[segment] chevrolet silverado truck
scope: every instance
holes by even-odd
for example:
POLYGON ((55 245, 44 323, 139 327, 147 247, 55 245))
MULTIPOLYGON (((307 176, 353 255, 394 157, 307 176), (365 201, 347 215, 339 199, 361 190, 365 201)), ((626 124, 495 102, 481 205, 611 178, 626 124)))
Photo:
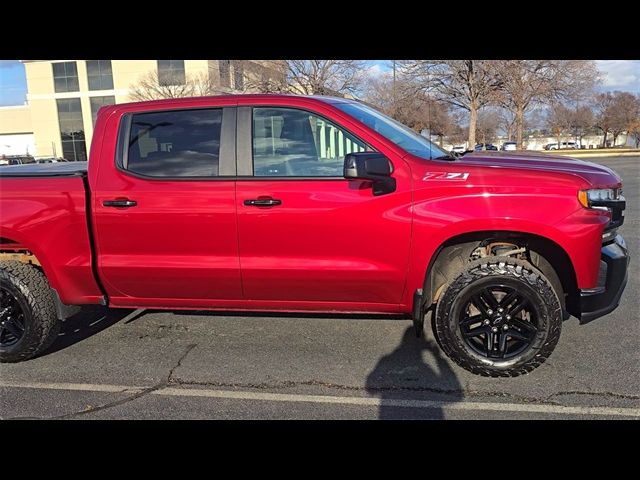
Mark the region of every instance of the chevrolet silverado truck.
POLYGON ((488 376, 516 376, 531 371, 547 359, 559 340, 562 322, 572 315, 585 323, 615 310, 627 281, 628 252, 617 229, 623 224, 625 204, 620 177, 607 167, 568 158, 504 152, 476 152, 457 159, 403 125, 362 103, 341 98, 276 95, 233 95, 121 104, 103 107, 98 113, 88 162, 0 167, 0 361, 23 361, 44 352, 56 339, 62 320, 81 305, 99 304, 114 308, 129 308, 310 312, 366 312, 411 317, 419 336, 427 319, 441 348, 452 360, 473 373, 488 376))

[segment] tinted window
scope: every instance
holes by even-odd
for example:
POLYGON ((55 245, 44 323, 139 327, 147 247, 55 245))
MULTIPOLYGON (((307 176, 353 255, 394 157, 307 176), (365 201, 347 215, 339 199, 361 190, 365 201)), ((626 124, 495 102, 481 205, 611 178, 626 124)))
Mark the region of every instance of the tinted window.
POLYGON ((88 78, 88 85, 90 90, 102 90, 113 89, 113 82, 111 62, 110 60, 94 60, 92 61, 87 61, 86 63, 88 78))
POLYGON ((126 168, 133 172, 156 177, 202 177, 217 176, 219 168, 219 156, 222 114, 222 109, 204 109, 202 110, 192 110, 172 111, 137 114, 132 116, 127 163, 126 168))
POLYGON ((185 84, 185 69, 184 60, 157 60, 158 70, 158 80, 161 85, 181 85, 185 84))
POLYGON ((90 102, 93 125, 95 126, 96 119, 98 110, 103 106, 107 105, 111 105, 115 104, 115 96, 101 96, 99 97, 91 97, 90 102))
POLYGON ((76 62, 60 62, 56 63, 52 63, 54 82, 54 89, 56 93, 65 92, 78 91, 79 89, 77 69, 76 62))
POLYGON ((344 156, 348 153, 368 150, 364 143, 342 129, 322 118, 302 110, 283 108, 253 108, 253 159, 255 176, 331 177, 342 177, 344 156))

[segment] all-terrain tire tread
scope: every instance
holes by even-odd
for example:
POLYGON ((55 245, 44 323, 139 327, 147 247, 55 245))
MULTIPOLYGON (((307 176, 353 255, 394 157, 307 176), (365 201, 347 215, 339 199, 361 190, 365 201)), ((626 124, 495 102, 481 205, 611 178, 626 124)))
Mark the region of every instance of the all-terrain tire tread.
POLYGON ((24 297, 30 310, 32 325, 32 334, 25 337, 25 345, 19 352, 13 353, 2 352, 0 356, 0 362, 7 363, 14 363, 29 359, 46 350, 55 340, 59 332, 61 324, 57 317, 55 301, 53 293, 44 274, 34 266, 16 261, 1 261, 0 266, 0 274, 20 290, 24 297))
POLYGON ((435 334, 439 344, 447 356, 463 368, 475 374, 490 377, 516 377, 530 372, 545 362, 551 354, 559 340, 561 331, 562 320, 562 311, 558 297, 547 278, 527 261, 506 257, 487 257, 469 263, 449 285, 440 297, 433 325, 435 334), (471 283, 481 278, 499 275, 513 276, 525 281, 543 297, 549 310, 549 331, 544 343, 537 350, 536 354, 523 364, 506 369, 499 369, 476 364, 471 357, 462 355, 452 347, 450 333, 447 328, 448 317, 460 291, 471 283))

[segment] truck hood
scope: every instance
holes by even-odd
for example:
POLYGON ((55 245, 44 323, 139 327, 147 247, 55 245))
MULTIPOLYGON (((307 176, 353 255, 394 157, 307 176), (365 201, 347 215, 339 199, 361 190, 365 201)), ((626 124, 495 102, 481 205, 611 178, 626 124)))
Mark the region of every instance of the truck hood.
POLYGON ((574 158, 535 153, 525 153, 511 154, 504 152, 478 152, 465 155, 455 162, 464 165, 498 168, 520 169, 529 171, 552 172, 560 172, 577 176, 581 178, 593 186, 601 187, 614 186, 621 183, 621 179, 617 173, 608 167, 574 158))

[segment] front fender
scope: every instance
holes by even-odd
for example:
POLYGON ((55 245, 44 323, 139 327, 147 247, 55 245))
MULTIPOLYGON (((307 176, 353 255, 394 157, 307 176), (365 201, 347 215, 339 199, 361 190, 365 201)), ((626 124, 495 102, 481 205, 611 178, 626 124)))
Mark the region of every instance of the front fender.
POLYGON ((557 244, 567 255, 573 264, 579 288, 590 288, 597 283, 601 235, 609 218, 600 211, 596 212, 580 207, 572 195, 546 195, 498 194, 470 192, 466 195, 431 198, 416 202, 413 207, 413 233, 410 265, 403 300, 404 305, 411 305, 414 291, 422 287, 431 260, 443 244, 457 236, 481 232, 509 232, 543 237, 557 244))

